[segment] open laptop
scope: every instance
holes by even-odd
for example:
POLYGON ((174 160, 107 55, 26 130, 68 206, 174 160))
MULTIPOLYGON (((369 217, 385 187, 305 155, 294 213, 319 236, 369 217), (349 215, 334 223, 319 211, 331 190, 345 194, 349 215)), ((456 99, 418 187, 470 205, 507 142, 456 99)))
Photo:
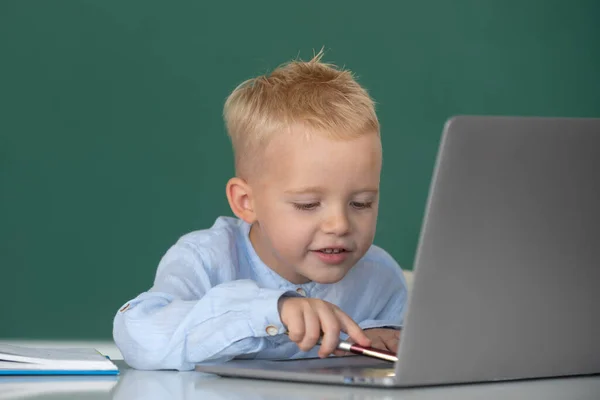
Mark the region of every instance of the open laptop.
POLYGON ((594 374, 600 373, 600 119, 458 116, 446 122, 439 151, 414 267, 415 274, 396 364, 358 356, 280 361, 236 360, 217 365, 200 365, 195 369, 224 376, 374 386, 419 386, 594 374))

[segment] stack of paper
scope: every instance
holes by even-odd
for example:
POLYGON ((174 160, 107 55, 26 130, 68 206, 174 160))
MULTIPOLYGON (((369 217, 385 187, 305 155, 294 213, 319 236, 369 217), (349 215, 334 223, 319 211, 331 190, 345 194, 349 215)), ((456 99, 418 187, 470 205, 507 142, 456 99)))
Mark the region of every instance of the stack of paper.
POLYGON ((0 400, 9 400, 31 398, 85 398, 93 393, 94 398, 110 398, 110 392, 116 385, 118 381, 116 376, 98 375, 94 376, 90 375, 82 376, 0 376, 0 400))
POLYGON ((0 375, 43 375, 47 374, 80 375, 96 374, 100 375, 115 375, 119 373, 118 367, 114 363, 94 349, 90 348, 54 349, 33 348, 0 344, 0 375))

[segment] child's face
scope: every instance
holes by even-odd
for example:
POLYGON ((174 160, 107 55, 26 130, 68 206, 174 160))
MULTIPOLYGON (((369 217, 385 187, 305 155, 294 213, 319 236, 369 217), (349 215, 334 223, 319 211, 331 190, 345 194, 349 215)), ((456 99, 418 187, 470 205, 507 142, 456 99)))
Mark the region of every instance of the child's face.
POLYGON ((250 231, 250 239, 260 258, 272 269, 290 282, 299 284, 311 281, 322 283, 333 283, 341 280, 371 246, 375 233, 377 214, 381 164, 381 145, 379 137, 375 133, 348 140, 332 140, 317 134, 306 135, 302 132, 294 132, 298 134, 278 136, 272 140, 264 153, 263 165, 256 180, 252 182, 253 206, 257 221, 250 231))

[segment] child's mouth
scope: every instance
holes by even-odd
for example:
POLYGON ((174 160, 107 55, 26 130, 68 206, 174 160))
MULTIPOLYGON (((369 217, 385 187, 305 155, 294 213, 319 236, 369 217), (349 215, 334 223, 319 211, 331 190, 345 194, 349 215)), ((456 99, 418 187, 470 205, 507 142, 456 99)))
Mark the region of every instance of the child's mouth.
POLYGON ((327 254, 340 254, 338 253, 346 252, 346 250, 342 248, 324 248, 317 251, 327 254))
POLYGON ((346 260, 350 252, 350 251, 343 248, 325 248, 313 251, 319 260, 326 264, 334 265, 341 264, 346 260))

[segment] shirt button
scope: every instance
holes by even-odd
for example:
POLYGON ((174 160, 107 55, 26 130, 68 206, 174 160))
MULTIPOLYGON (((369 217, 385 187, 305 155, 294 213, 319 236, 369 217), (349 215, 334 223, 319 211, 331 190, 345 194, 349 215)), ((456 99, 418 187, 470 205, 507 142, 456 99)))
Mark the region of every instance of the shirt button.
POLYGON ((302 288, 298 288, 297 287, 296 292, 302 296, 306 296, 306 293, 304 289, 302 288))
POLYGON ((266 333, 271 336, 275 336, 279 333, 279 329, 275 326, 274 325, 270 325, 266 327, 266 333))

